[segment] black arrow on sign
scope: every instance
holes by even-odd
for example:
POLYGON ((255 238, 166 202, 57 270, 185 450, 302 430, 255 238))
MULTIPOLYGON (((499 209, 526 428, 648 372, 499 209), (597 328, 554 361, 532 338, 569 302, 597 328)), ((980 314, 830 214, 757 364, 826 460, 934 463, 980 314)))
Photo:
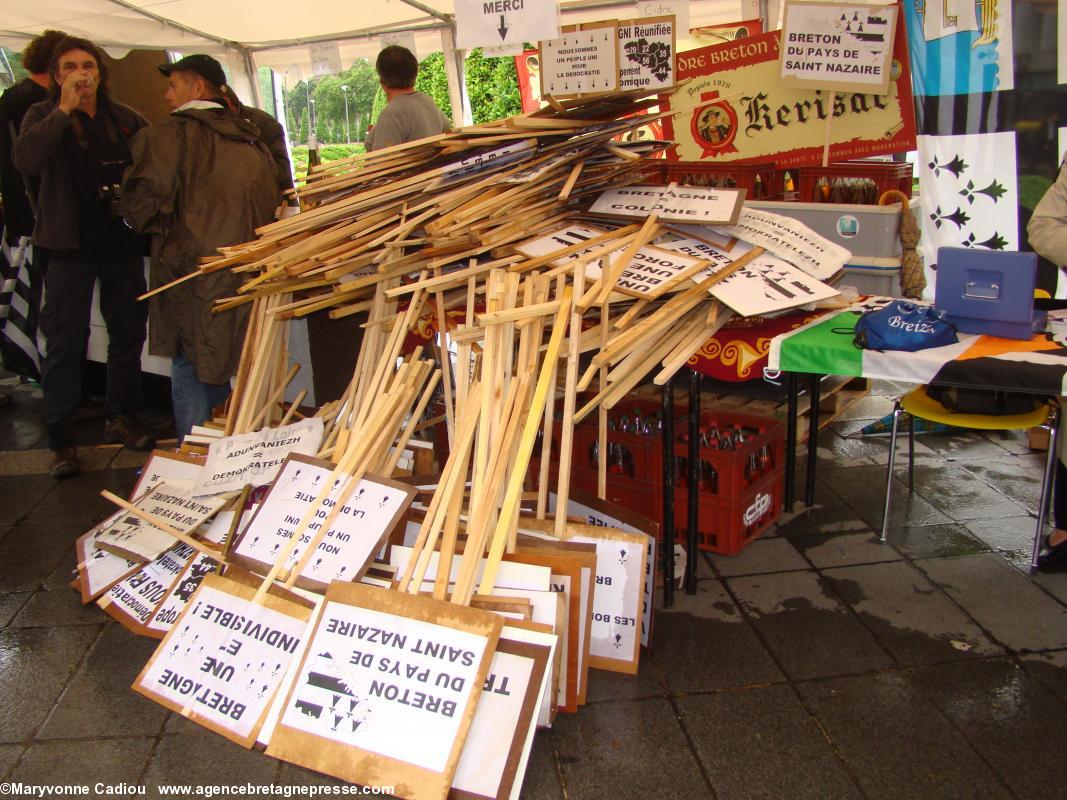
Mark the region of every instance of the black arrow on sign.
POLYGON ((498 29, 497 29, 503 42, 506 37, 508 30, 509 30, 505 23, 505 19, 503 13, 500 16, 500 25, 498 29))

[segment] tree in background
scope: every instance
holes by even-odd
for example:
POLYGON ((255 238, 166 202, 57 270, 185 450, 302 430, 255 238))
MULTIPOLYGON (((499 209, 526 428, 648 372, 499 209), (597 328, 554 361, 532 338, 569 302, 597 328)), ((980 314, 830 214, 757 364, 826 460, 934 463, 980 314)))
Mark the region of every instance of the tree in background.
POLYGON ((429 95, 442 113, 451 120, 452 112, 449 94, 447 75, 445 69, 443 53, 437 52, 432 54, 420 62, 418 75, 415 86, 416 90, 429 95))
POLYGON ((299 129, 293 132, 298 142, 307 142, 310 130, 309 119, 309 114, 307 106, 300 111, 300 120, 299 129))
POLYGON ((521 101, 516 70, 513 57, 486 58, 483 54, 481 48, 475 48, 468 56, 465 63, 466 83, 474 123, 479 124, 521 114, 521 101))

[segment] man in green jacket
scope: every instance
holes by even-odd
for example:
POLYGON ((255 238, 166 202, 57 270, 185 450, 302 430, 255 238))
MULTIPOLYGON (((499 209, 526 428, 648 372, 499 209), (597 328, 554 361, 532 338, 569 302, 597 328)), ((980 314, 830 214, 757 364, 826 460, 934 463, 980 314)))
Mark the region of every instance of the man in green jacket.
MULTIPOLYGON (((158 68, 169 78, 166 96, 173 112, 166 120, 143 131, 132 142, 132 162, 123 182, 126 218, 135 229, 152 235, 151 287, 158 287, 197 271, 199 258, 214 254, 218 248, 252 240, 256 228, 271 221, 281 198, 276 168, 257 127, 228 110, 222 97, 226 79, 218 62, 208 56, 194 55, 158 68)), ((194 278, 152 297, 149 318, 149 352, 172 358, 172 396, 177 434, 180 442, 194 426, 210 419, 213 408, 229 396, 231 378, 236 372, 249 313, 247 304, 217 314, 212 310, 216 300, 234 296, 243 279, 226 269, 194 278)))

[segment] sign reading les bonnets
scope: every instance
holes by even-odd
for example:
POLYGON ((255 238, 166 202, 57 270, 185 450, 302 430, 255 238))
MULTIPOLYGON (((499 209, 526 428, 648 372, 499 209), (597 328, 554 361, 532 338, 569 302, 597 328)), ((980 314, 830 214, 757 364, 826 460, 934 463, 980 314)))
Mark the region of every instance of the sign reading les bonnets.
POLYGON ((317 452, 323 433, 322 418, 315 417, 278 428, 266 428, 258 432, 227 437, 212 443, 209 448, 208 457, 193 494, 197 496, 240 490, 246 485, 259 486, 271 483, 289 453, 312 456, 317 452))
POLYGON ((718 189, 707 187, 674 186, 660 187, 649 185, 639 185, 608 190, 602 193, 589 209, 590 213, 614 217, 645 218, 655 213, 661 221, 699 224, 734 224, 739 217, 745 193, 744 189, 718 189))
POLYGON ((618 63, 617 26, 613 21, 582 26, 581 30, 565 29, 559 38, 544 40, 540 42, 541 66, 541 94, 559 97, 570 97, 586 94, 612 92, 618 88, 618 63))
POLYGON ((897 7, 830 3, 786 2, 783 31, 784 49, 780 62, 781 85, 802 88, 835 88, 841 90, 885 94, 889 85, 897 7))
POLYGON ((394 786, 393 793, 406 798, 443 798, 447 794, 474 714, 474 704, 488 676, 490 658, 499 638, 503 620, 493 613, 358 584, 332 584, 326 594, 326 600, 266 753, 352 782, 394 786))
POLYGON ((646 89, 652 91, 670 86, 674 84, 676 47, 675 20, 671 15, 618 22, 618 39, 619 89, 623 91, 646 89))
MULTIPOLYGON (((313 521, 307 526, 285 565, 291 569, 299 562, 324 521, 339 503, 342 507, 312 556, 306 560, 296 585, 322 592, 332 580, 353 581, 359 578, 411 503, 417 489, 385 478, 366 476, 342 497, 347 477, 337 478, 315 513, 313 521)), ((290 456, 254 516, 231 550, 231 561, 263 575, 270 571, 331 475, 334 465, 302 456, 290 456)))
POLYGON ((888 93, 851 93, 783 87, 779 85, 780 30, 728 43, 685 52, 678 56, 678 81, 693 80, 660 104, 678 113, 663 120, 667 136, 679 144, 667 156, 674 160, 753 163, 772 160, 780 167, 821 164, 828 120, 831 116, 829 160, 833 161, 906 151, 915 148, 915 122, 905 38, 898 13, 888 93))
POLYGON ((538 40, 554 38, 559 35, 558 11, 556 0, 454 0, 453 6, 456 19, 456 48, 469 49, 485 45, 521 44, 538 40))
POLYGON ((134 683, 133 689, 197 723, 249 748, 305 631, 310 609, 267 593, 262 605, 251 602, 258 589, 215 575, 208 575, 134 683))

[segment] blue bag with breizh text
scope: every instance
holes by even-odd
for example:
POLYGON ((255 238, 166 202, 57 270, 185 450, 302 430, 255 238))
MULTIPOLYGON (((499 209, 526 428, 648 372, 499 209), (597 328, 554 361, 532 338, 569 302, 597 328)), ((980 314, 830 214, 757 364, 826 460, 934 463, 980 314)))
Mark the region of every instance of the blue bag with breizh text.
POLYGON ((855 325, 854 343, 858 348, 878 350, 914 351, 956 343, 958 339, 956 327, 944 318, 944 313, 932 307, 902 300, 894 300, 883 307, 863 313, 855 325))

